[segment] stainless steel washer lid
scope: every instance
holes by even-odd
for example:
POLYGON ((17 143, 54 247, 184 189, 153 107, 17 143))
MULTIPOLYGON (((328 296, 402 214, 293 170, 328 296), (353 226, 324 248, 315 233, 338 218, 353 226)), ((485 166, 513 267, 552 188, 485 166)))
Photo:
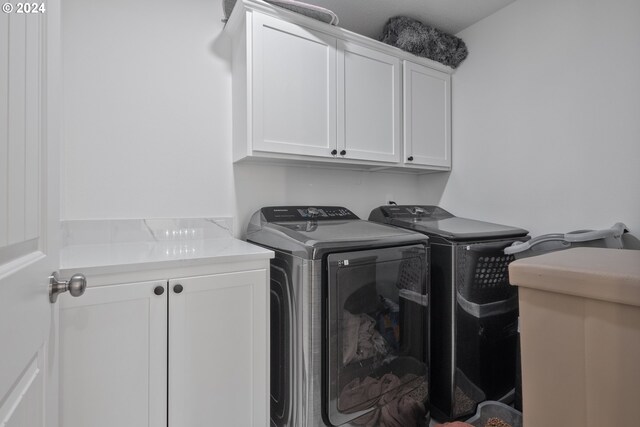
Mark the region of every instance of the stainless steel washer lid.
POLYGON ((458 217, 436 206, 424 205, 389 205, 373 209, 368 220, 394 225, 428 234, 436 235, 452 241, 471 241, 526 236, 528 231, 520 228, 458 217))
POLYGON ((357 248, 368 248, 386 246, 394 246, 419 243, 425 244, 429 239, 422 234, 359 219, 355 214, 343 207, 327 206, 310 207, 306 206, 279 206, 262 208, 252 215, 247 231, 247 241, 288 252, 309 259, 319 259, 325 253, 357 248))

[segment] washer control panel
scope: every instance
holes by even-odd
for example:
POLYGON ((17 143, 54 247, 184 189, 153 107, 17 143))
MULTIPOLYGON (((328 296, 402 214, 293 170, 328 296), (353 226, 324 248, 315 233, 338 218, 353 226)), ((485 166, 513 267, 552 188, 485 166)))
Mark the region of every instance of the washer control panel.
POLYGON ((388 205, 386 206, 381 206, 378 210, 382 213, 384 217, 394 219, 427 218, 431 220, 438 220, 453 217, 453 215, 438 206, 424 205, 388 205))
POLYGON ((335 206, 278 206, 276 207, 265 207, 261 209, 262 214, 267 222, 276 222, 322 220, 358 220, 359 218, 347 208, 335 206))

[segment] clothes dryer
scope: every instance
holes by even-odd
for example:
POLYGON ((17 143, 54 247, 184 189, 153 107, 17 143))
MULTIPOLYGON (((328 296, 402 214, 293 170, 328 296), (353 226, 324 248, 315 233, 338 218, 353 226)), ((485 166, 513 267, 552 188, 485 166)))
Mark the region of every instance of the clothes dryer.
POLYGON ((395 418, 398 425, 418 425, 417 418, 426 418, 429 370, 429 333, 428 238, 422 234, 362 220, 345 207, 278 206, 262 208, 253 215, 247 229, 247 241, 272 249, 276 253, 271 265, 271 426, 314 426, 380 425, 395 418))
POLYGON ((430 238, 431 258, 431 406, 433 417, 444 422, 464 418, 475 413, 477 404, 485 400, 509 401, 513 399, 517 367, 516 360, 518 345, 518 303, 517 288, 509 285, 508 266, 514 256, 504 254, 503 249, 516 241, 528 240, 528 232, 524 229, 457 217, 437 206, 387 205, 374 209, 369 216, 369 220, 423 233, 430 238))

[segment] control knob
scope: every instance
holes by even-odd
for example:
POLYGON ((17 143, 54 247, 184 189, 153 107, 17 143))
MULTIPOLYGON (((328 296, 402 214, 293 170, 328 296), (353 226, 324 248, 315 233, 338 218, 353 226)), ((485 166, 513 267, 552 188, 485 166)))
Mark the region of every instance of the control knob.
POLYGON ((420 207, 414 207, 411 209, 411 213, 415 215, 423 215, 426 213, 424 209, 420 207))

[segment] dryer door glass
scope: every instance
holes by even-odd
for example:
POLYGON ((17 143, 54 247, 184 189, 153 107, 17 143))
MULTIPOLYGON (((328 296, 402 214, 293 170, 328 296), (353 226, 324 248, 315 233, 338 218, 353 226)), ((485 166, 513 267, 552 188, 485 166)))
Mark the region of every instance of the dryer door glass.
POLYGON ((428 329, 427 254, 424 245, 410 246, 331 254, 327 258, 327 303, 325 311, 328 331, 325 348, 326 366, 326 414, 332 424, 338 426, 360 417, 362 422, 373 425, 384 424, 384 417, 398 410, 410 412, 407 416, 412 416, 424 410, 427 393, 428 329), (414 399, 399 404, 400 398, 410 392, 414 399))

